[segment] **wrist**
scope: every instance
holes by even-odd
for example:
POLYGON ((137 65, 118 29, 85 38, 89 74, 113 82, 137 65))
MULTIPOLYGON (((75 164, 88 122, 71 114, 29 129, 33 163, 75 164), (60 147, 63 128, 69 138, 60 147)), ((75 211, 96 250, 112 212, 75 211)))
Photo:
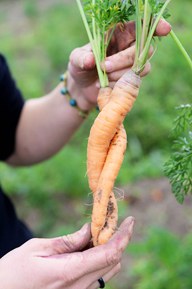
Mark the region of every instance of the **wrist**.
POLYGON ((71 98, 75 100, 77 102, 78 106, 78 108, 82 111, 90 112, 92 109, 96 107, 95 103, 93 103, 86 99, 84 93, 83 89, 78 85, 77 84, 69 72, 67 72, 67 89, 71 98))

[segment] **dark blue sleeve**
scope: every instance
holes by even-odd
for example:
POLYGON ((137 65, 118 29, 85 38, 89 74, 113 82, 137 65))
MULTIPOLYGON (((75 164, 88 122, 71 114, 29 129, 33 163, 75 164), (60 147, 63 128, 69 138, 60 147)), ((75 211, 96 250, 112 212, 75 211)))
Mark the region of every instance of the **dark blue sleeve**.
POLYGON ((26 224, 20 221, 17 216, 13 205, 9 198, 6 196, 0 188, 0 242, 0 258, 10 251, 20 246, 25 242, 34 237, 32 233, 26 225, 26 224))
POLYGON ((15 144, 15 138, 16 130, 19 119, 24 103, 24 101, 20 91, 18 89, 14 80, 11 75, 9 68, 5 59, 1 54, 0 57, 0 160, 5 160, 14 152, 15 144))

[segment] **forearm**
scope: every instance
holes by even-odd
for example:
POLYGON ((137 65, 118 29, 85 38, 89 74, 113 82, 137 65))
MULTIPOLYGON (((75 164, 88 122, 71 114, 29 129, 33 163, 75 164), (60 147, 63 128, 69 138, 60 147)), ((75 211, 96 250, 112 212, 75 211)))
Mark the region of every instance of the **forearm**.
MULTIPOLYGON (((23 109, 17 129, 16 136, 16 145, 14 154, 6 162, 12 165, 29 165, 40 162, 47 159, 59 151, 69 140, 82 123, 83 119, 76 108, 70 106, 69 102, 65 95, 61 95, 60 91, 63 84, 59 84, 54 91, 44 97, 27 101, 23 109)), ((91 109, 86 104, 80 102, 79 104, 84 110, 91 109)), ((73 86, 73 84, 69 83, 74 94, 77 94, 73 86)))

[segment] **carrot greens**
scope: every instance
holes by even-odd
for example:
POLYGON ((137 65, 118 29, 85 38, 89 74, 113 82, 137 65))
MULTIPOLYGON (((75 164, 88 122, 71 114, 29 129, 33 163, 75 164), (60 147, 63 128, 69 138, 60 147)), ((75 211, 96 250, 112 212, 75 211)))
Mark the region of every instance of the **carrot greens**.
POLYGON ((114 0, 83 0, 85 1, 76 0, 86 31, 95 57, 97 69, 101 87, 107 87, 109 83, 108 78, 106 72, 101 69, 101 63, 105 60, 107 53, 107 49, 117 23, 122 22, 128 21, 131 13, 131 9, 132 5, 128 1, 114 0))
POLYGON ((182 105, 177 108, 178 112, 178 115, 174 122, 174 125, 172 130, 172 134, 175 139, 171 155, 168 161, 164 165, 164 169, 165 175, 169 178, 172 187, 172 191, 176 198, 179 203, 183 203, 185 197, 188 193, 192 193, 192 129, 191 131, 192 125, 192 104, 188 104, 186 105, 182 105))
POLYGON ((167 12, 167 7, 171 0, 166 0, 168 1, 163 2, 156 0, 135 0, 131 2, 133 2, 135 6, 135 11, 136 33, 136 52, 135 61, 133 66, 133 70, 136 74, 140 74, 144 68, 148 60, 149 53, 150 47, 154 38, 154 34, 159 21, 162 17, 166 18, 170 15, 167 12))

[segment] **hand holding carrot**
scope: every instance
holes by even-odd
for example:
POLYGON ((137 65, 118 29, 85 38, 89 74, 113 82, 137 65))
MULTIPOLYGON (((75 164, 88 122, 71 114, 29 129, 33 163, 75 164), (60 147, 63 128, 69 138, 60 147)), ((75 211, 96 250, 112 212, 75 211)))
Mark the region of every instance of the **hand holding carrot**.
MULTIPOLYGON (((96 105, 98 92, 99 88, 98 81, 98 76, 95 64, 95 60, 90 44, 88 44, 80 48, 77 48, 71 52, 68 68, 69 72, 69 77, 68 82, 69 90, 71 94, 74 98, 78 100, 78 105, 84 110, 88 110, 96 105)), ((135 48, 134 44, 135 40, 135 26, 134 22, 129 22, 125 24, 123 31, 118 25, 115 31, 108 50, 108 56, 106 59, 106 63, 101 65, 106 68, 108 75, 110 83, 110 87, 113 87, 116 81, 124 74, 126 70, 131 68, 134 62, 135 48)), ((158 36, 166 36, 170 32, 171 28, 170 24, 164 20, 161 20, 158 25, 155 34, 158 36)), ((142 74, 143 77, 150 72, 150 64, 148 64, 142 74)))
POLYGON ((76 288, 87 289, 95 289, 99 287, 98 279, 102 277, 104 282, 108 282, 111 278, 119 272, 121 259, 123 252, 128 244, 132 234, 134 222, 133 218, 129 216, 122 224, 119 229, 108 244, 99 247, 83 250, 89 244, 91 237, 89 225, 85 225, 81 230, 71 235, 61 237, 52 239, 32 239, 20 247, 12 251, 0 259, 0 287, 8 289, 48 289, 46 288, 59 289, 63 288, 68 289, 76 288))

